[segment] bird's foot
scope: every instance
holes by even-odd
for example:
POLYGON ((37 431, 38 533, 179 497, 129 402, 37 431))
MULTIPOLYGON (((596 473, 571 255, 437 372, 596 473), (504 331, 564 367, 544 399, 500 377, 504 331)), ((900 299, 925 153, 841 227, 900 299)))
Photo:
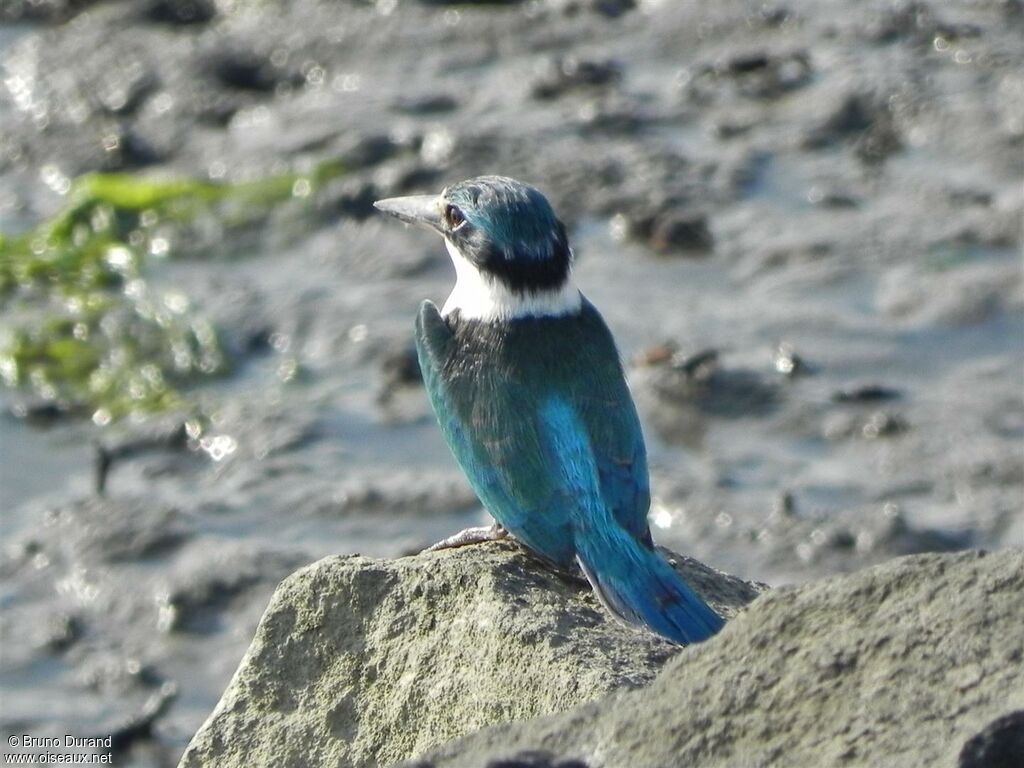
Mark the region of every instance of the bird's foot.
POLYGON ((501 540, 509 536, 508 530, 496 522, 491 525, 467 528, 454 535, 444 539, 427 548, 424 552, 434 551, 465 546, 484 542, 501 540))

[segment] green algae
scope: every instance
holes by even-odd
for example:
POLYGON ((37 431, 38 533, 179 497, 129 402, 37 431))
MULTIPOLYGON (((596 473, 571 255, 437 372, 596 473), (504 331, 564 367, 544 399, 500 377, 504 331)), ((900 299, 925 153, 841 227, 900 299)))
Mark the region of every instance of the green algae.
POLYGON ((343 162, 331 159, 308 174, 284 174, 250 182, 228 184, 194 179, 155 180, 124 174, 90 174, 76 179, 64 210, 16 238, 0 235, 0 307, 5 321, 0 337, 0 376, 5 384, 72 411, 87 411, 99 425, 130 415, 174 410, 195 411, 195 405, 183 393, 188 386, 230 371, 230 361, 215 327, 194 310, 187 295, 153 286, 151 278, 154 263, 199 250, 204 257, 220 257, 219 246, 203 243, 196 233, 197 223, 208 219, 224 230, 260 221, 270 210, 293 199, 302 201, 324 183, 346 172, 343 162))

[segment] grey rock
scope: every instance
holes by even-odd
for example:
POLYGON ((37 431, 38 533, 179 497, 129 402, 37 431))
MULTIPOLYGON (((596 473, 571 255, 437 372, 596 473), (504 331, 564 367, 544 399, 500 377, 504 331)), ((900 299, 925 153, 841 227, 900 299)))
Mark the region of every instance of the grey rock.
POLYGON ((994 554, 923 555, 901 559, 845 577, 774 591, 760 598, 712 641, 687 650, 670 661, 654 683, 642 690, 623 692, 558 715, 491 728, 430 753, 413 765, 423 767, 560 764, 572 759, 588 766, 745 766, 898 765, 903 767, 955 765, 965 741, 974 744, 961 758, 960 765, 981 765, 970 757, 984 747, 974 734, 991 729, 997 755, 1014 743, 1011 718, 987 725, 1024 705, 1024 636, 1018 631, 1024 617, 1024 552, 1010 551, 994 554), (523 757, 543 755, 547 763, 530 762, 523 757))
MULTIPOLYGON (((679 650, 654 636, 611 621, 583 580, 557 573, 513 543, 502 542, 387 561, 354 556, 327 558, 295 573, 281 584, 271 601, 250 648, 216 709, 185 752, 181 765, 368 766, 403 760, 488 725, 558 712, 621 688, 634 688, 650 682, 661 665, 679 650)), ((691 560, 678 557, 676 566, 725 617, 733 615, 762 588, 714 571, 691 560)))

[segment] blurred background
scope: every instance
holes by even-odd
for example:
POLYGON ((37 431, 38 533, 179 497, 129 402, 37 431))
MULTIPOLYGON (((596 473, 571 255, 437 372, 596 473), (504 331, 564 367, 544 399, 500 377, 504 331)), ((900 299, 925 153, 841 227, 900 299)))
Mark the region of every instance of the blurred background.
POLYGON ((604 314, 618 341, 649 441, 655 499, 650 518, 658 542, 741 576, 780 585, 842 572, 915 551, 1024 546, 1024 295, 1021 248, 1024 201, 1024 11, 1021 2, 681 2, 650 0, 535 0, 528 2, 197 0, 4 0, 0 5, 0 373, 1 379, 0 721, 4 734, 114 736, 115 765, 172 766, 231 678, 275 583, 296 568, 333 552, 398 557, 486 518, 445 448, 420 386, 410 334, 418 302, 445 299, 455 277, 441 242, 373 215, 372 201, 492 172, 540 186, 567 224, 576 253, 578 284, 604 314))

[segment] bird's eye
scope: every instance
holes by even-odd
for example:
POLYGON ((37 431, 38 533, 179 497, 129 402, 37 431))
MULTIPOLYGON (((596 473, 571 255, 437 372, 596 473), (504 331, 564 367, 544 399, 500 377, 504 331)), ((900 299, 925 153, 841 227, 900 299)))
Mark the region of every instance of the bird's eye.
POLYGON ((461 211, 456 207, 452 205, 448 205, 445 209, 444 216, 446 224, 451 231, 458 231, 465 223, 465 219, 461 211))

